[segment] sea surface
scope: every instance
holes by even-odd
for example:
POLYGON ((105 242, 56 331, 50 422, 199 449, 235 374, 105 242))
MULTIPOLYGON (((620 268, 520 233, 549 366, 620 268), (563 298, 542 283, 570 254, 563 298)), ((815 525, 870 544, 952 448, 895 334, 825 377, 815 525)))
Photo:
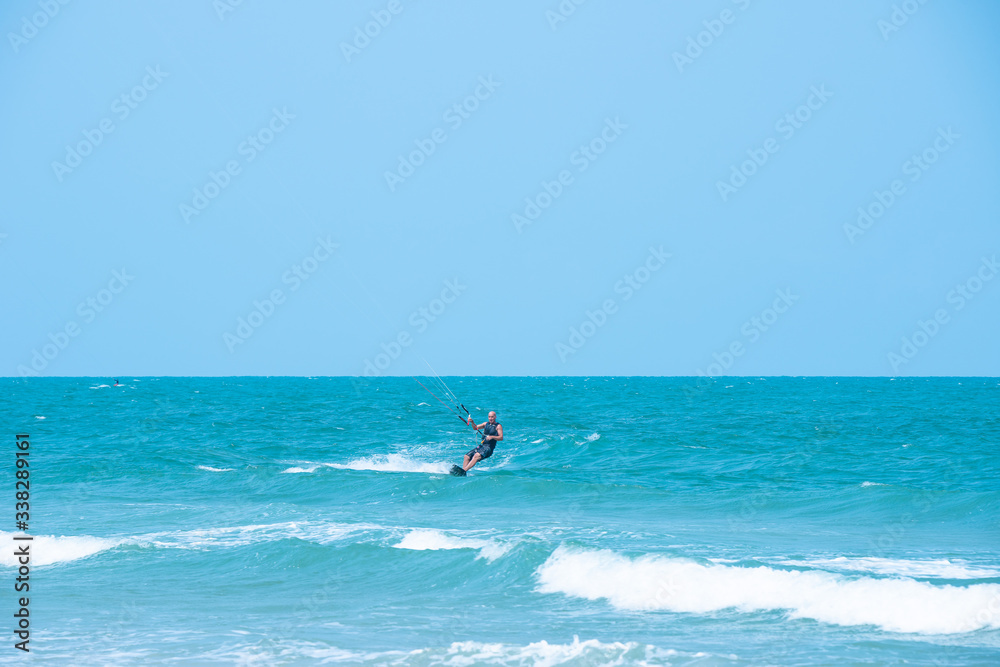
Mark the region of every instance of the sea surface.
MULTIPOLYGON (((116 388, 110 378, 5 378, 0 408, 7 495, 0 561, 0 613, 11 630, 16 606, 14 540, 15 433, 30 434, 31 654, 16 650, 10 629, 0 650, 0 661, 60 664, 643 665, 1000 665, 1000 380, 993 378, 443 378, 479 422, 495 409, 505 434, 494 455, 462 478, 446 474, 478 442, 475 434, 411 378, 122 378, 116 388)), ((435 378, 420 378, 439 398, 444 390, 435 378)))

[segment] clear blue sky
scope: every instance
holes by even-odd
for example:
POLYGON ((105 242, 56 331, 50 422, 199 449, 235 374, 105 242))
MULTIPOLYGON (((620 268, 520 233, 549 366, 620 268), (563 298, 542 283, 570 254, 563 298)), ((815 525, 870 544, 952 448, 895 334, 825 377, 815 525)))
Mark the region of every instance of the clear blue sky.
POLYGON ((370 364, 391 376, 424 373, 424 358, 444 375, 1000 375, 1000 278, 992 259, 1000 254, 1000 134, 997 123, 1000 100, 1000 5, 990 1, 682 2, 297 2, 98 3, 10 0, 0 9, 3 147, 0 234, 0 375, 357 375, 370 364))

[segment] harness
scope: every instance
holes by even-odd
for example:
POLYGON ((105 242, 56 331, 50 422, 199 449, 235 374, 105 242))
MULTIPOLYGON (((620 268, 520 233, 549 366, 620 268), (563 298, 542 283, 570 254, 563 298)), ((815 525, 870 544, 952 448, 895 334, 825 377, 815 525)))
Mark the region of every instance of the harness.
POLYGON ((487 441, 485 437, 486 435, 499 436, 497 428, 500 424, 499 423, 493 424, 487 422, 483 429, 484 437, 481 444, 486 444, 492 447, 496 445, 496 441, 494 440, 487 441))

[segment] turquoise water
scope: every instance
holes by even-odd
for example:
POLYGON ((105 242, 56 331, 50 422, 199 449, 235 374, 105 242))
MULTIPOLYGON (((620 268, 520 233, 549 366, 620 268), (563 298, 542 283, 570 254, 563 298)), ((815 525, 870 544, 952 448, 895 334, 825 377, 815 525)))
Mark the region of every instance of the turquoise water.
MULTIPOLYGON (((31 435, 32 655, 35 660, 79 664, 219 664, 592 665, 997 664, 1000 660, 1000 458, 998 451, 1000 381, 994 378, 725 378, 712 381, 642 378, 445 378, 481 422, 495 409, 506 434, 493 456, 461 479, 444 473, 476 444, 475 436, 410 378, 127 378, 119 388, 97 379, 7 379, 2 411, 12 489, 15 432, 31 435)), ((7 613, 15 612, 12 490, 1 566, 7 613)), ((24 659, 8 645, 0 660, 24 659)))

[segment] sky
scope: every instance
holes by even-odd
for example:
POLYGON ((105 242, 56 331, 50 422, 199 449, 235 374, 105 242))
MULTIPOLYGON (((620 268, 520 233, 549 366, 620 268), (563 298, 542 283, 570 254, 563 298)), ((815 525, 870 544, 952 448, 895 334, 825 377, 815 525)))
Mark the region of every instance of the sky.
POLYGON ((752 0, 479 2, 395 0, 276 3, 230 0, 159 3, 10 0, 0 9, 3 152, 0 230, 0 376, 412 375, 435 371, 442 375, 1000 375, 999 187, 1000 5, 993 2, 847 0, 830 4, 752 0))

